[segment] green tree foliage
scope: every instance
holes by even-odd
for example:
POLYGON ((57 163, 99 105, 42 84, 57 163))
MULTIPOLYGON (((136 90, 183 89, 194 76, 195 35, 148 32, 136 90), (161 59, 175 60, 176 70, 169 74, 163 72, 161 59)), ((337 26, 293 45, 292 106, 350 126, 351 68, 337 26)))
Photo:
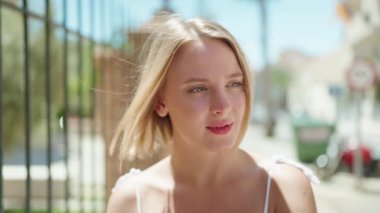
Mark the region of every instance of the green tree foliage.
MULTIPOLYGON (((2 139, 5 143, 5 148, 8 149, 18 144, 23 143, 25 135, 25 105, 24 98, 25 94, 24 75, 24 42, 23 19, 22 14, 2 7, 2 42, 3 64, 1 64, 3 71, 3 82, 1 82, 3 90, 3 121, 4 127, 2 139)), ((51 113, 51 120, 55 133, 59 128, 59 118, 64 113, 81 116, 88 116, 90 109, 91 82, 92 62, 89 42, 83 42, 82 52, 78 53, 78 43, 79 39, 69 39, 68 43, 69 51, 68 55, 69 101, 69 110, 65 113, 63 102, 63 70, 64 66, 63 57, 63 30, 51 27, 50 46, 50 55, 51 113), (78 115, 79 108, 78 91, 81 86, 83 89, 83 103, 82 115, 78 115), (79 81, 79 74, 78 57, 82 53, 82 81, 79 81)), ((30 18, 29 21, 29 77, 30 85, 29 92, 30 96, 31 126, 32 140, 43 144, 46 140, 46 122, 47 118, 46 89, 45 83, 46 79, 45 26, 44 22, 30 18)))
POLYGON ((273 85, 274 86, 281 89, 286 89, 291 79, 290 72, 284 68, 280 66, 273 66, 275 67, 271 67, 271 81, 273 85))
POLYGON ((23 73, 23 40, 22 17, 18 14, 10 10, 2 9, 2 44, 3 64, 1 65, 3 70, 3 80, 2 84, 3 94, 3 123, 4 127, 2 139, 5 143, 5 147, 7 148, 15 142, 19 142, 23 140, 24 124, 24 102, 23 98, 24 94, 23 73))

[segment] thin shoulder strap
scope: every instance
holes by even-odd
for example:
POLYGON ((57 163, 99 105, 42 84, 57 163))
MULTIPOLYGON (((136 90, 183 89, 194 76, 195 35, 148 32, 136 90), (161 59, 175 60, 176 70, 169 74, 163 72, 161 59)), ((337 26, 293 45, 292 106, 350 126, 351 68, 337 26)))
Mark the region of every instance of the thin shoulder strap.
POLYGON ((141 170, 133 168, 131 168, 128 173, 127 173, 119 178, 116 182, 114 187, 112 188, 112 192, 113 192, 124 185, 126 181, 133 181, 134 189, 135 187, 136 203, 137 213, 141 213, 141 204, 140 193, 138 185, 137 177, 140 172, 141 174, 141 170))
POLYGON ((264 213, 268 213, 269 201, 269 197, 271 185, 271 177, 274 169, 277 162, 277 160, 275 159, 273 159, 272 163, 271 163, 267 179, 267 184, 265 198, 264 209, 264 213))
POLYGON ((272 175, 274 170, 277 163, 284 163, 292 166, 297 168, 301 171, 303 172, 303 173, 311 183, 319 184, 320 182, 318 178, 314 173, 314 172, 305 166, 300 163, 282 156, 275 156, 270 166, 270 168, 267 180, 267 185, 265 197, 264 212, 264 213, 268 213, 269 203, 269 199, 271 183, 272 175))
POLYGON ((141 205, 140 194, 138 185, 137 180, 137 176, 141 171, 137 169, 132 168, 129 173, 134 177, 132 177, 135 189, 136 199, 136 201, 137 213, 141 213, 141 205))

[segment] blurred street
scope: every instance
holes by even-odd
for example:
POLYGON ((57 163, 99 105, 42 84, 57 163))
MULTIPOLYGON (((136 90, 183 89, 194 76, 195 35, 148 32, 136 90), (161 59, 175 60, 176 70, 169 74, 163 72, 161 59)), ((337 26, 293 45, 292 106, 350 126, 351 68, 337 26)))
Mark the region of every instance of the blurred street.
MULTIPOLYGON (((313 185, 313 189, 315 194, 317 204, 318 212, 323 213, 355 213, 359 212, 372 213, 379 212, 380 190, 380 178, 369 178, 363 179, 363 189, 360 190, 355 188, 356 181, 355 177, 350 174, 341 172, 332 177, 329 181, 323 182, 323 181, 318 185, 313 185)), ((274 155, 282 155, 297 160, 296 151, 292 137, 292 131, 286 121, 280 121, 277 127, 277 133, 275 137, 270 139, 265 137, 265 132, 262 126, 255 125, 251 125, 248 130, 247 134, 241 146, 244 149, 261 156, 269 158, 274 155)), ((306 165, 312 169, 313 169, 313 165, 306 165)))
MULTIPOLYGON (((198 22, 186 22, 194 18, 202 18, 218 23, 234 36, 231 47, 244 73, 243 85, 246 92, 248 87, 246 80, 247 76, 252 77, 252 107, 251 124, 241 146, 245 150, 268 159, 277 154, 296 160, 308 158, 312 161, 326 149, 328 138, 336 138, 336 152, 347 145, 363 145, 369 163, 366 172, 377 171, 377 178, 363 178, 359 190, 357 178, 348 173, 338 172, 331 179, 313 187, 319 213, 369 213, 380 212, 380 113, 380 0, 260 1, 240 0, 180 1, 166 0, 152 1, 86 0, 64 1, 0 0, 0 120, 0 213, 27 212, 104 212, 105 205, 122 170, 132 167, 143 169, 158 161, 167 150, 163 149, 146 158, 126 162, 121 167, 116 156, 109 155, 112 138, 123 114, 138 90, 142 73, 148 72, 148 80, 140 83, 157 88, 148 82, 167 82, 167 70, 177 52, 164 47, 179 41, 163 30, 157 41, 165 41, 162 47, 152 45, 152 52, 147 56, 167 56, 152 60, 142 53, 155 37, 156 27, 165 21, 162 14, 174 14, 184 18, 164 26, 187 28, 184 32, 194 33, 198 22), (244 53, 236 51, 235 39, 244 53), (297 156, 296 144, 302 150, 297 156), (291 125, 296 127, 296 138, 291 125)), ((221 69, 193 68, 187 72, 198 72, 219 71, 211 76, 223 77, 225 69, 221 69)), ((353 151, 345 149, 349 154, 349 166, 355 164, 356 172, 360 171, 360 158, 354 158, 353 151)), ((149 103, 162 93, 154 89, 144 102, 149 103)), ((131 122, 141 116, 126 117, 131 122)), ((208 58, 212 62, 225 62, 208 58)), ((314 164, 306 164, 313 170, 314 164)), ((177 43, 176 47, 180 48, 183 43, 177 43)))

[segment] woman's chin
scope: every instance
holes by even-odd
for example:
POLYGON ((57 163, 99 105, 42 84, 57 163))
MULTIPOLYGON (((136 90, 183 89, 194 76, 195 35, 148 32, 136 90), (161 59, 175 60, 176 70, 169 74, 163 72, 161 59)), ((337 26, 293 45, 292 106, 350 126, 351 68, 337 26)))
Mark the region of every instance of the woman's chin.
POLYGON ((209 141, 207 145, 207 149, 211 151, 212 152, 218 152, 230 150, 234 148, 236 143, 236 138, 235 140, 231 140, 232 139, 228 140, 223 140, 209 141))

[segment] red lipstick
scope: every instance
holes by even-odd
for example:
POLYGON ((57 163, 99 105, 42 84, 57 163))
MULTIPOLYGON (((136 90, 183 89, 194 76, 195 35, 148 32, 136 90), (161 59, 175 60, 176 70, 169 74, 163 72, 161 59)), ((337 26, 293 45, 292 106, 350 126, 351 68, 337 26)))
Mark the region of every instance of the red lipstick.
POLYGON ((228 133, 229 133, 232 128, 233 123, 229 123, 229 124, 216 125, 212 126, 208 126, 207 129, 211 131, 213 133, 219 135, 224 135, 228 133))

